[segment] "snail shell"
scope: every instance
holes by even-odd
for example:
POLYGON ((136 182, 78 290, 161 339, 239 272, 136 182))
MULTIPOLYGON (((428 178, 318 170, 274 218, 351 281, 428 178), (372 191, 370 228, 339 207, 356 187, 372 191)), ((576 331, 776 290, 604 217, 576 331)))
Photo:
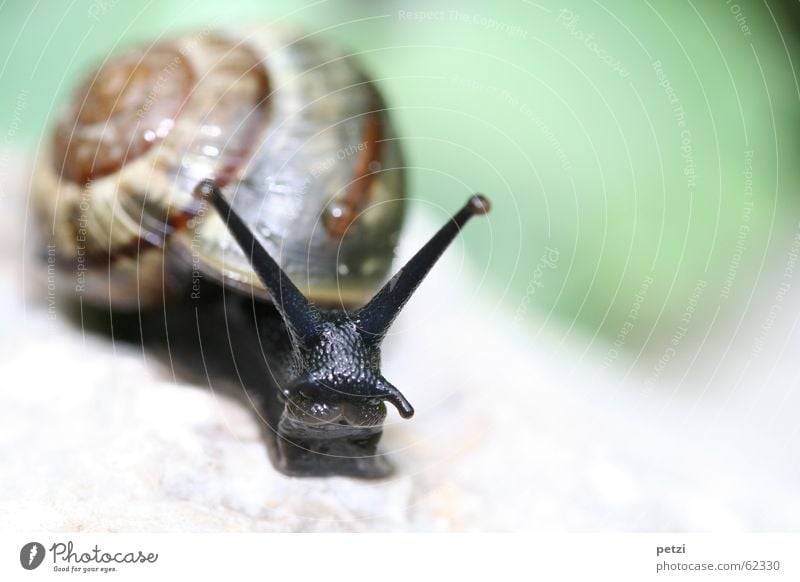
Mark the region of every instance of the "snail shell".
POLYGON ((81 85, 58 123, 49 147, 39 156, 33 189, 39 221, 54 245, 61 264, 71 267, 77 291, 89 300, 126 308, 160 303, 175 280, 185 282, 195 274, 264 298, 269 296, 219 216, 208 211, 192 197, 192 190, 202 178, 215 177, 233 206, 251 224, 291 278, 309 298, 319 303, 355 305, 369 298, 388 273, 403 216, 403 173, 400 153, 380 93, 351 57, 320 41, 281 29, 263 27, 245 31, 208 30, 137 48, 107 61, 81 85))

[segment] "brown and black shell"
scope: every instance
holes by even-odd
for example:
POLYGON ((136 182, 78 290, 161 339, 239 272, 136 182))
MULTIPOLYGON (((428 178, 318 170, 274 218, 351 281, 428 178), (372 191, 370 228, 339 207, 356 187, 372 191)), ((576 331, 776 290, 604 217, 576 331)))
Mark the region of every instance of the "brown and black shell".
POLYGON ((361 304, 380 286, 390 267, 403 216, 404 180, 401 156, 381 94, 351 57, 316 38, 272 26, 245 30, 207 30, 140 47, 110 58, 79 87, 58 123, 48 147, 38 157, 33 190, 39 223, 80 294, 87 300, 123 308, 152 305, 162 301, 174 278, 205 277, 266 299, 267 293, 217 213, 206 213, 191 192, 200 180, 213 176, 235 208, 247 220, 300 289, 314 302, 345 306, 361 304))

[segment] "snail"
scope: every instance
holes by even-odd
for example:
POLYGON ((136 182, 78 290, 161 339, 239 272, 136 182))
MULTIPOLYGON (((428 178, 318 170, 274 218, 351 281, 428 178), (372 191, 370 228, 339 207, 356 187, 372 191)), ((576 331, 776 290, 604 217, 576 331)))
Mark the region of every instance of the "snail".
POLYGON ((270 26, 244 31, 207 30, 132 49, 107 61, 80 86, 58 122, 46 150, 38 158, 33 191, 38 220, 81 304, 135 314, 144 338, 155 321, 172 359, 207 376, 226 376, 241 386, 261 417, 274 466, 288 475, 381 478, 391 473, 391 465, 377 450, 389 402, 406 419, 415 412, 408 401, 380 372, 380 347, 387 330, 420 283, 469 218, 490 209, 488 199, 476 194, 386 283, 404 216, 404 181, 402 157, 381 93, 352 57, 314 38, 270 26))

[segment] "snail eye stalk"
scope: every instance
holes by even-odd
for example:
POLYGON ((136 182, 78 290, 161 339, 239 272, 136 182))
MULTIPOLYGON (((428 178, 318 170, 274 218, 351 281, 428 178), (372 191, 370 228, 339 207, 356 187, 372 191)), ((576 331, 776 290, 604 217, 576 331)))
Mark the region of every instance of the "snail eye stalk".
POLYGON ((213 180, 208 179, 200 182, 194 190, 196 198, 210 201, 221 217, 251 263, 254 270, 269 291, 279 312, 295 340, 304 345, 310 345, 319 334, 320 315, 318 311, 304 296, 258 240, 236 211, 233 210, 213 180))
POLYGON ((467 222, 474 216, 487 214, 491 208, 489 200, 481 194, 474 194, 467 202, 408 262, 401 270, 397 272, 375 296, 363 307, 356 312, 354 318, 365 341, 376 344, 382 341, 392 323, 431 269, 467 222))
POLYGON ((307 348, 308 363, 315 373, 307 371, 283 390, 288 401, 296 394, 305 391, 312 399, 317 391, 336 395, 335 401, 344 401, 348 398, 385 400, 394 405, 402 417, 410 418, 415 410, 402 393, 379 373, 366 357, 353 347, 361 342, 371 353, 375 354, 389 327, 428 273, 470 218, 490 212, 490 202, 480 194, 473 195, 467 202, 366 305, 351 314, 341 313, 338 319, 323 320, 321 313, 306 299, 226 200, 213 180, 203 180, 195 189, 196 197, 210 202, 220 215, 271 295, 275 306, 284 320, 295 343, 307 348), (342 359, 351 359, 352 366, 361 370, 372 379, 361 386, 350 386, 351 377, 341 378, 342 385, 337 385, 336 370, 341 367, 342 359), (338 353, 336 362, 329 361, 326 345, 322 340, 323 326, 351 348, 338 353), (328 382, 319 382, 318 377, 329 378, 328 382))

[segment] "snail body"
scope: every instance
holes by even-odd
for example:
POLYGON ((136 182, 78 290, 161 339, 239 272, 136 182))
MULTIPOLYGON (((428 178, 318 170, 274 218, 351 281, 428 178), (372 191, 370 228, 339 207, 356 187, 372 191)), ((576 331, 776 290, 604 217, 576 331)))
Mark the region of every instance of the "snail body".
POLYGON ((198 352, 184 354, 191 366, 205 346, 234 352, 227 369, 262 408, 274 464, 286 474, 382 477, 390 467, 376 452, 388 400, 405 418, 414 413, 409 402, 380 374, 380 344, 391 322, 466 220, 489 209, 486 199, 476 195, 403 269, 376 293, 388 274, 404 216, 404 182, 401 156, 380 91, 352 58, 326 44, 281 29, 259 28, 247 31, 205 31, 134 49, 106 61, 78 90, 60 120, 36 170, 33 194, 42 231, 54 248, 62 271, 73 275, 77 295, 88 304, 165 315, 162 320, 182 323, 167 331, 169 345, 175 334, 196 336, 198 352))

